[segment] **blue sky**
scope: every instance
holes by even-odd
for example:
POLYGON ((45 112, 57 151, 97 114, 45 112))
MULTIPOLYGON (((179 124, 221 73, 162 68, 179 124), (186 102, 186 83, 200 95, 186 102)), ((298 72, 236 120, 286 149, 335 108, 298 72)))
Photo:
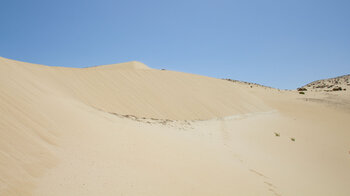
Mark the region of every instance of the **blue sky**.
POLYGON ((284 89, 292 89, 314 80, 342 75, 350 73, 350 1, 330 0, 250 0, 234 1, 180 0, 174 1, 98 0, 94 1, 84 0, 79 1, 69 0, 52 1, 48 0, 39 1, 35 0, 3 0, 0 6, 0 56, 12 59, 34 63, 57 66, 81 67, 130 61, 135 60, 140 61, 154 68, 161 68, 210 76, 218 78, 229 78, 253 82, 284 89))

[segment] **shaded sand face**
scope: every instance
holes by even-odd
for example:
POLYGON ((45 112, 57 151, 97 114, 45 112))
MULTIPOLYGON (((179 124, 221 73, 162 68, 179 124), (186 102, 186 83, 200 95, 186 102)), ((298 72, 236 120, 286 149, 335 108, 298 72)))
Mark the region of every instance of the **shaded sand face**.
POLYGON ((151 69, 139 62, 134 62, 79 69, 42 66, 0 58, 0 154, 0 195, 185 195, 348 195, 350 180, 350 138, 349 125, 350 113, 346 106, 349 95, 346 91, 330 95, 318 93, 301 95, 294 91, 285 91, 249 85, 189 74, 151 69), (331 96, 343 105, 321 102, 307 101, 306 97, 321 99, 331 96))

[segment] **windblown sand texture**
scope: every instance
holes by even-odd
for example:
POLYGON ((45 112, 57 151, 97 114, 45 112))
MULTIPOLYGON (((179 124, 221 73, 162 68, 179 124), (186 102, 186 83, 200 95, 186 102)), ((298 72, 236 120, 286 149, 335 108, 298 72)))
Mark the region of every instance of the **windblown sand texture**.
POLYGON ((292 196, 329 195, 348 196, 350 192, 350 91, 308 91, 303 95, 296 91, 286 91, 238 82, 234 82, 202 76, 171 71, 152 69, 139 62, 133 62, 84 68, 49 67, 0 58, 0 195, 36 195, 47 196, 80 195, 90 196, 101 195, 144 195, 154 196, 175 195, 201 196, 226 195, 288 195, 292 196))

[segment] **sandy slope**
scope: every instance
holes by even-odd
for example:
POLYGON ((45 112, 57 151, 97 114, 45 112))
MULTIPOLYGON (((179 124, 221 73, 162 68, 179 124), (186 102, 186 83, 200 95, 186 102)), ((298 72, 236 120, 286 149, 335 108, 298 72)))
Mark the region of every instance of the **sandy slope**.
MULTIPOLYGON (((239 114, 258 111, 264 111, 268 109, 259 99, 243 90, 239 86, 235 86, 225 81, 207 77, 170 71, 164 71, 151 69, 141 63, 135 62, 101 66, 81 69, 77 69, 57 67, 50 67, 30 64, 6 59, 1 59, 1 73, 7 75, 7 82, 16 81, 19 83, 32 83, 31 88, 40 89, 41 93, 36 93, 32 96, 41 96, 49 94, 76 100, 103 111, 121 114, 130 114, 142 117, 165 119, 209 119, 216 116, 224 116, 234 114, 239 114)), ((21 85, 15 86, 9 86, 11 91, 20 91, 25 93, 21 85)), ((32 91, 28 87, 26 91, 32 91)))
MULTIPOLYGON (((305 101, 306 95, 300 95, 294 91, 285 91, 236 83, 196 75, 150 69, 142 63, 134 62, 80 69, 42 66, 0 58, 0 195, 183 195, 350 195, 350 136, 349 125, 350 113, 347 108, 330 103, 305 101), (275 132, 281 135, 275 137, 275 132)), ((338 93, 341 100, 348 100, 349 94, 345 92, 338 93)), ((318 99, 322 99, 323 94, 314 94, 318 99)))

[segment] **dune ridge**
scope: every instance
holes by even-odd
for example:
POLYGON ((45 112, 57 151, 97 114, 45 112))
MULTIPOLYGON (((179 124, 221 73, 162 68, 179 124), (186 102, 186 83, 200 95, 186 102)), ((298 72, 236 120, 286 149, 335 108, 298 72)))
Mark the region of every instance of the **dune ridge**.
POLYGON ((41 82, 40 86, 55 92, 78 100, 88 105, 107 112, 112 112, 124 115, 134 115, 144 117, 163 119, 207 119, 235 114, 240 114, 258 111, 263 111, 268 109, 259 99, 243 90, 239 87, 217 79, 196 75, 170 71, 164 71, 152 69, 141 63, 135 62, 100 66, 78 69, 62 68, 60 67, 36 66, 26 63, 10 60, 2 59, 3 64, 27 73, 25 77, 31 76, 34 82, 41 82))
POLYGON ((87 67, 84 68, 93 69, 142 69, 147 70, 151 69, 151 68, 141 62, 137 61, 133 61, 129 62, 121 63, 116 64, 102 65, 87 67))

